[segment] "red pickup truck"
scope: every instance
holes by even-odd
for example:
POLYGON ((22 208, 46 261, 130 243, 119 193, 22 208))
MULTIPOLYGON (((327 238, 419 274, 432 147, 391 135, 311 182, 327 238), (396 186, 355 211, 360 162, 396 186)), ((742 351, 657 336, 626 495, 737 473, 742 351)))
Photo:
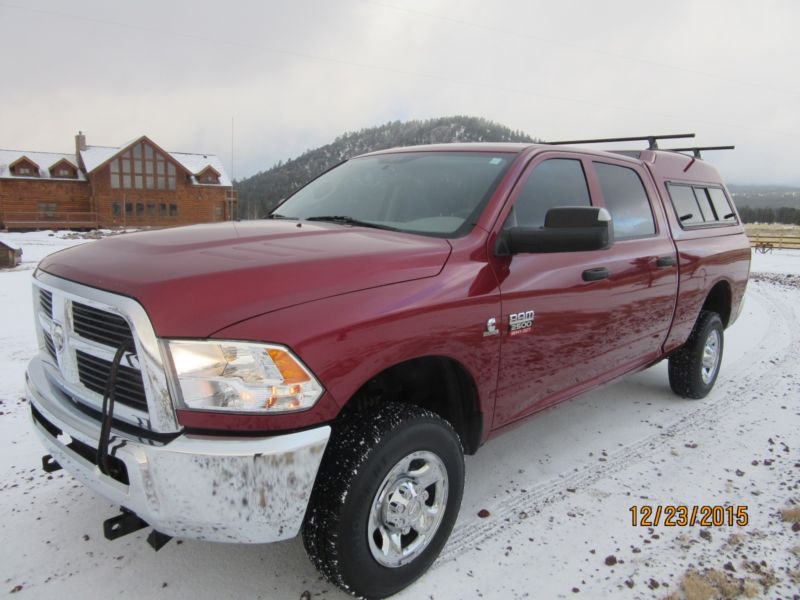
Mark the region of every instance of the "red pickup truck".
POLYGON ((60 252, 43 260, 34 276, 35 317, 41 350, 27 368, 26 387, 35 429, 49 453, 42 460, 47 471, 63 468, 123 510, 103 524, 110 539, 151 525, 149 541, 157 549, 173 536, 224 542, 265 543, 301 535, 311 559, 327 578, 352 594, 380 599, 403 588, 425 572, 445 544, 458 514, 464 483, 464 454, 475 453, 485 441, 544 408, 668 358, 671 389, 689 399, 707 395, 719 374, 724 330, 739 316, 749 272, 750 248, 739 218, 717 171, 698 157, 656 149, 619 153, 541 144, 461 144, 405 148, 366 154, 335 167, 288 198, 266 220, 204 225, 118 236, 60 252))

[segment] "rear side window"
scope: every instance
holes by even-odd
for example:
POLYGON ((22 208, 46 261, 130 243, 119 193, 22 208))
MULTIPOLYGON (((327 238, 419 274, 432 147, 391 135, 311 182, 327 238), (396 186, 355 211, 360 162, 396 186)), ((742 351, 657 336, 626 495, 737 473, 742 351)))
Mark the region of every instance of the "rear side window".
POLYGON ((591 202, 586 179, 580 159, 548 159, 537 165, 526 181, 513 209, 504 226, 506 228, 518 226, 536 228, 543 226, 547 211, 552 208, 570 206, 590 206, 591 202))
POLYGON ((633 169, 609 164, 595 163, 595 167, 603 194, 606 206, 612 216, 615 239, 621 239, 643 237, 655 234, 655 223, 649 200, 639 175, 633 169))
POLYGON ((668 190, 677 216, 683 227, 688 227, 704 225, 736 224, 737 220, 722 189, 713 187, 683 185, 668 183, 668 190))

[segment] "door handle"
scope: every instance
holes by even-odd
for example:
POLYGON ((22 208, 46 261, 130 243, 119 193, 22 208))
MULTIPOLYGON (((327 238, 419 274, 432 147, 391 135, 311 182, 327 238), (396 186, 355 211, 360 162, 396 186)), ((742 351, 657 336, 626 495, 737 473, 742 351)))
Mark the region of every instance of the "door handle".
POLYGON ((668 255, 666 256, 662 256, 657 258, 656 262, 656 266, 660 268, 674 266, 678 263, 674 255, 668 255))
POLYGON ((588 282, 592 281, 596 281, 606 279, 611 275, 608 269, 604 267, 595 268, 589 269, 583 271, 582 276, 583 280, 588 282))

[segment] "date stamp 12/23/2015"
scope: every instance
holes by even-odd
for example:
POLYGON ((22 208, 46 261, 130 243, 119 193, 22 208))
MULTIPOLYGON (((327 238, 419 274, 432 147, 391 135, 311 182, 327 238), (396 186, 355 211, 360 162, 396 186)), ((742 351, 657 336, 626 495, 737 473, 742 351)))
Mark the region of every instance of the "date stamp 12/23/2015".
POLYGON ((659 505, 653 506, 647 505, 637 506, 630 506, 631 520, 632 526, 655 527, 661 525, 669 527, 691 527, 697 525, 702 527, 739 526, 747 526, 749 521, 747 505, 734 506, 708 505, 659 505))

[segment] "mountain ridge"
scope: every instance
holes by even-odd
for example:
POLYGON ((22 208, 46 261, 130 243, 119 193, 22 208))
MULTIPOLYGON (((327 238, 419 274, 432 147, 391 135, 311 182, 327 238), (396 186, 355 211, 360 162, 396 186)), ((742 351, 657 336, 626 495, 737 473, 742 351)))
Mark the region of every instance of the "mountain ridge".
POLYGON ((239 199, 239 213, 241 218, 257 218, 265 215, 284 198, 316 176, 346 159, 365 153, 394 147, 453 142, 515 142, 534 143, 539 140, 519 130, 513 130, 501 124, 478 117, 457 115, 424 120, 393 121, 377 126, 344 133, 328 144, 309 150, 292 159, 280 161, 270 168, 255 175, 234 183, 239 199))

